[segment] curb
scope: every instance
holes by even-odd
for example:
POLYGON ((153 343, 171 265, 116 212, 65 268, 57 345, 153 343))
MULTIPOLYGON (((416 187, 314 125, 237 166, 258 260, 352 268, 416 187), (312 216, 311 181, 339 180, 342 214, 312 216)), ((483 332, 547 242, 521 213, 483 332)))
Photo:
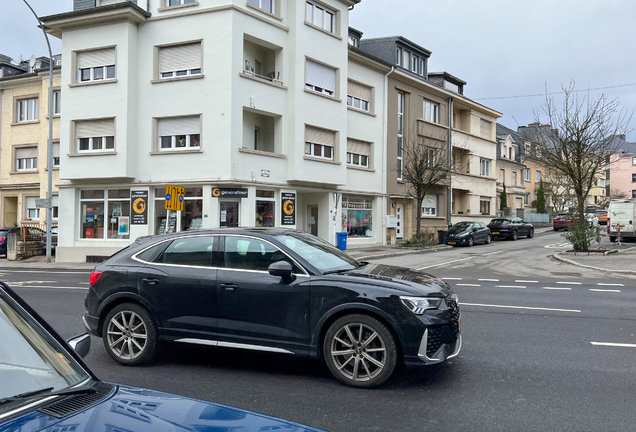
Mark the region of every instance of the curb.
POLYGON ((556 253, 551 256, 558 261, 568 264, 584 268, 596 270, 623 274, 636 275, 636 271, 632 270, 622 270, 608 269, 587 265, 582 264, 572 260, 560 256, 560 253, 556 253))
POLYGON ((362 256, 358 257, 352 257, 358 260, 381 259, 399 256, 417 254, 421 254, 432 253, 452 249, 452 246, 444 245, 439 245, 439 247, 423 249, 419 249, 408 251, 391 252, 379 254, 362 256))

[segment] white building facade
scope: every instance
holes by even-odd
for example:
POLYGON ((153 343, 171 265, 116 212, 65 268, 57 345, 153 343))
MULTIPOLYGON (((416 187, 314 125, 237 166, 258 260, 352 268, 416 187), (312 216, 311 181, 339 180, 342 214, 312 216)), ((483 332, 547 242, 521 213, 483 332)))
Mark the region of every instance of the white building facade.
POLYGON ((75 0, 75 11, 43 18, 51 34, 62 38, 63 57, 62 79, 65 107, 61 120, 58 261, 83 261, 112 254, 140 236, 202 228, 283 226, 305 230, 335 244, 337 232, 347 231, 350 245, 383 244, 385 237, 386 192, 385 127, 386 66, 348 48, 348 10, 360 1, 342 0, 300 1, 286 0, 150 0, 138 6, 129 2, 75 0), (185 188, 183 212, 165 211, 166 184, 185 188))

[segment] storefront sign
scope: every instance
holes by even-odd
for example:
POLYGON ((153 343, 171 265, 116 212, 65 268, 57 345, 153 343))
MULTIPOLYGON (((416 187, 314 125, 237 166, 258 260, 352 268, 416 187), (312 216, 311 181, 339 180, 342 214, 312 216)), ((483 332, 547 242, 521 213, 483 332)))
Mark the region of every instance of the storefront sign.
POLYGON ((131 191, 131 207, 133 211, 132 216, 131 225, 147 225, 148 221, 147 220, 148 192, 147 190, 145 191, 131 191))
POLYGON ((282 210, 281 215, 281 226, 291 226, 296 225, 296 193, 281 193, 281 206, 282 210))
POLYGON ((172 185, 166 185, 165 206, 165 210, 183 211, 184 207, 184 201, 185 189, 186 188, 172 185))
POLYGON ((216 188, 212 190, 212 197, 229 198, 248 198, 248 189, 238 188, 216 188))

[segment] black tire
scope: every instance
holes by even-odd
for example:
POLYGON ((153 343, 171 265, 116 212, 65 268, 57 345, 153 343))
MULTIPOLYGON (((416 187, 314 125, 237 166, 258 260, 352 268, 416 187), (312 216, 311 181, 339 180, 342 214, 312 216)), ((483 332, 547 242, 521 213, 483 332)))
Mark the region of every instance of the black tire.
POLYGON ((516 241, 518 238, 518 234, 517 230, 513 230, 512 237, 511 235, 511 240, 516 241))
POLYGON ((134 303, 123 303, 112 309, 105 318, 102 328, 102 339, 107 353, 116 361, 125 366, 134 366, 149 362, 153 359, 157 348, 158 338, 158 332, 156 324, 150 312, 141 305, 134 303))
POLYGON ((489 234, 486 239, 485 244, 490 244, 492 240, 492 235, 489 234))
POLYGON ((534 237, 534 230, 535 229, 531 228, 528 233, 527 238, 531 239, 532 238, 534 237))
POLYGON ((556 233, 557 231, 558 233, 559 229, 555 227, 553 229, 556 233))
POLYGON ((616 237, 610 236, 609 237, 610 242, 616 242, 616 237))
POLYGON ((472 247, 474 244, 474 239, 471 235, 468 240, 467 246, 470 247, 472 247))
POLYGON ((323 353, 327 366, 336 379, 349 386, 360 388, 370 388, 379 386, 391 376, 397 364, 398 354, 395 339, 387 327, 377 319, 363 314, 351 314, 339 318, 329 327, 323 342, 323 353), (333 352, 342 352, 341 356, 333 352), (368 344, 365 349, 365 340, 368 344), (354 363, 350 364, 352 359, 354 363))

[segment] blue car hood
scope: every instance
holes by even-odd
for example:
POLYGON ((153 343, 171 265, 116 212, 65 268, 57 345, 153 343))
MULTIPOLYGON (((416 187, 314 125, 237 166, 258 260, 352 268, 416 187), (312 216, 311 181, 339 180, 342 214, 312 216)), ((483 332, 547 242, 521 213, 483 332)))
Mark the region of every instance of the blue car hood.
POLYGON ((196 400, 165 393, 132 387, 120 386, 113 396, 99 403, 70 416, 59 419, 34 411, 0 425, 0 432, 18 431, 23 432, 45 431, 49 432, 62 431, 85 432, 204 432, 265 431, 288 432, 320 432, 319 430, 288 421, 218 404, 196 400))

